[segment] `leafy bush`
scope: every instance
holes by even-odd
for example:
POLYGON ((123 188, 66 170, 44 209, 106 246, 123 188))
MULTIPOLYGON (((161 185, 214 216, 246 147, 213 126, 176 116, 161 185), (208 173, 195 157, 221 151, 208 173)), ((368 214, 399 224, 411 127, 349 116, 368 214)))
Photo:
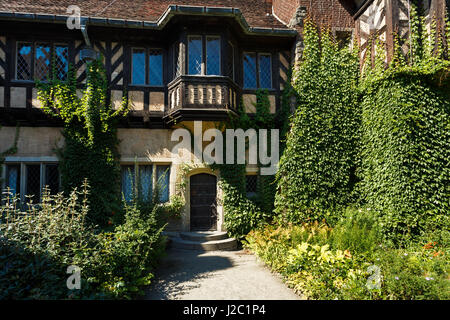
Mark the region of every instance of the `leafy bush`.
POLYGON ((245 174, 245 167, 242 165, 220 165, 221 175, 220 185, 223 192, 223 206, 225 214, 224 220, 224 224, 229 235, 238 239, 239 240, 243 238, 246 234, 260 225, 270 216, 263 211, 252 201, 247 198, 245 194, 244 184, 245 174))
POLYGON ((358 103, 359 93, 358 89, 359 65, 357 56, 347 49, 340 50, 332 40, 327 32, 323 32, 320 41, 318 32, 312 22, 305 24, 304 37, 305 48, 301 65, 294 75, 294 86, 297 96, 297 109, 291 120, 291 127, 287 137, 286 148, 281 157, 277 175, 278 191, 275 202, 276 211, 284 221, 297 223, 301 222, 326 220, 330 222, 339 218, 339 210, 355 200, 352 194, 356 180, 355 175, 357 160, 359 137, 360 111, 358 103))
POLYGON ((388 246, 384 243, 379 243, 376 224, 371 223, 372 218, 366 210, 347 210, 347 218, 342 218, 334 228, 318 223, 282 226, 272 225, 250 232, 246 239, 245 246, 251 250, 274 271, 280 273, 290 287, 310 299, 448 299, 450 294, 449 267, 449 250, 448 243, 427 242, 422 246, 412 242, 407 248, 400 249, 388 246), (376 274, 379 269, 379 287, 370 287, 372 277, 376 274))
POLYGON ((156 206, 151 212, 139 210, 135 203, 125 206, 125 218, 123 223, 115 228, 113 232, 101 232, 86 222, 89 209, 87 200, 88 188, 86 182, 82 191, 73 190, 67 199, 61 194, 53 196, 45 190, 40 205, 28 204, 28 211, 20 210, 18 199, 7 193, 3 200, 5 204, 0 207, 1 270, 0 292, 2 298, 29 299, 102 298, 129 298, 139 293, 139 286, 148 284, 152 276, 151 270, 164 250, 165 239, 161 237, 162 226, 158 221, 158 211, 156 206), (81 270, 81 290, 67 290, 66 285, 66 268, 71 265, 77 265, 81 270))

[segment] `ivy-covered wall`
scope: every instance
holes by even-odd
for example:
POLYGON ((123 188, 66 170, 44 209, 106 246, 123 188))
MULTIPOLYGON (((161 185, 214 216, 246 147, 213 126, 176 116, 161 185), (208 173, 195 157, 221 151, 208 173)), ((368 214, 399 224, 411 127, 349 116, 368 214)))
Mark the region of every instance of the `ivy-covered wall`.
POLYGON ((61 179, 63 190, 68 193, 75 188, 81 185, 86 178, 91 187, 89 196, 90 208, 88 216, 94 223, 105 226, 114 213, 119 211, 121 206, 120 183, 120 157, 118 152, 117 125, 118 119, 124 116, 128 110, 128 100, 124 98, 121 107, 114 111, 107 97, 107 80, 102 62, 99 60, 88 63, 86 87, 83 91, 83 95, 81 99, 77 96, 76 87, 76 80, 72 70, 69 71, 69 81, 61 82, 54 74, 51 81, 47 83, 38 83, 38 97, 42 104, 44 111, 51 116, 61 119, 64 123, 63 135, 65 139, 65 146, 59 150, 61 179))
MULTIPOLYGON (((362 200, 379 216, 383 233, 389 238, 396 240, 400 235, 415 236, 426 230, 430 231, 438 229, 449 228, 450 196, 450 64, 447 46, 449 36, 447 23, 447 34, 428 33, 424 23, 413 6, 411 23, 412 32, 408 54, 404 56, 399 45, 396 45, 394 60, 386 67, 383 54, 375 57, 375 66, 366 68, 363 75, 362 88, 362 141, 361 192, 362 200)), ((383 52, 377 48, 376 52, 383 52)))
POLYGON ((335 218, 339 210, 354 201, 353 190, 356 180, 355 174, 359 145, 359 127, 361 114, 358 101, 359 65, 357 54, 345 49, 341 50, 324 29, 321 39, 318 31, 311 21, 305 23, 304 36, 305 47, 301 66, 295 71, 293 85, 297 98, 297 108, 290 122, 290 130, 287 136, 286 148, 281 157, 277 175, 278 191, 275 202, 275 210, 285 222, 300 222, 335 218))

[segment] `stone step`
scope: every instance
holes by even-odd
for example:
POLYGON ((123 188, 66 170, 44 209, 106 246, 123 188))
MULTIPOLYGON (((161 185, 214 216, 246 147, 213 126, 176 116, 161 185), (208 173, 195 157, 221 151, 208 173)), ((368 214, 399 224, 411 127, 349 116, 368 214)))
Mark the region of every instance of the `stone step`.
POLYGON ((225 232, 216 232, 207 231, 203 232, 180 232, 179 235, 181 239, 192 241, 203 242, 218 240, 223 240, 228 238, 227 233, 225 232))
POLYGON ((235 238, 231 238, 201 242, 197 241, 192 241, 174 237, 170 239, 170 244, 173 248, 182 249, 192 250, 211 251, 231 251, 237 249, 237 242, 235 238))

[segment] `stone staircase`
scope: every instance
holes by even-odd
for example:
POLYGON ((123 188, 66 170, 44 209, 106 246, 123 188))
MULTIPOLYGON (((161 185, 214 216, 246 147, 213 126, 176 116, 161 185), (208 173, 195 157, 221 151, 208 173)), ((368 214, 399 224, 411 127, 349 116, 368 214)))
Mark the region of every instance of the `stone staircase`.
POLYGON ((190 250, 211 251, 231 251, 237 249, 237 243, 236 239, 228 237, 226 232, 216 232, 207 231, 203 232, 163 232, 164 235, 168 236, 169 241, 168 246, 173 248, 190 250))

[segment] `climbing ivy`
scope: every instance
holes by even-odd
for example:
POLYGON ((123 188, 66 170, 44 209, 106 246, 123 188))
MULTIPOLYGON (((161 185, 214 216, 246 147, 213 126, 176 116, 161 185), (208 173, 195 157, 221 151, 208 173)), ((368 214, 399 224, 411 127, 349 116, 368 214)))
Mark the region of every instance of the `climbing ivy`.
POLYGON ((379 62, 372 68, 367 68, 363 74, 362 89, 362 141, 361 192, 362 198, 373 211, 378 215, 384 235, 393 240, 417 235, 426 230, 449 229, 450 195, 450 92, 448 50, 444 44, 449 41, 448 22, 446 26, 447 34, 434 31, 430 34, 426 30, 424 21, 413 2, 411 13, 411 36, 408 42, 409 49, 406 55, 402 53, 397 39, 395 47, 395 55, 390 64, 386 65, 384 57, 375 57, 379 62))
POLYGON ((293 86, 297 96, 297 108, 290 122, 290 130, 287 136, 286 147, 281 157, 277 178, 278 190, 275 201, 275 209, 283 221, 299 223, 326 219, 329 223, 339 217, 340 210, 355 200, 354 189, 356 181, 356 169, 358 160, 360 112, 359 105, 359 61, 356 53, 346 48, 340 49, 327 30, 322 30, 321 35, 312 21, 305 22, 303 61, 293 75, 293 86))
POLYGON ((77 84, 73 68, 69 69, 68 81, 60 81, 54 74, 48 83, 38 83, 38 98, 43 106, 43 110, 52 117, 62 120, 64 124, 63 135, 65 139, 65 146, 59 151, 62 180, 62 186, 65 192, 69 192, 74 188, 82 184, 86 177, 89 182, 92 191, 89 196, 90 210, 88 217, 96 224, 105 225, 113 213, 118 211, 120 207, 120 172, 117 131, 117 121, 128 113, 128 101, 125 94, 121 105, 117 110, 113 109, 107 97, 107 79, 102 62, 98 60, 87 64, 87 79, 85 87, 82 91, 82 99, 77 94, 77 84))
MULTIPOLYGON (((257 186, 257 197, 253 199, 249 199, 246 194, 246 166, 238 164, 216 164, 211 167, 220 170, 220 185, 223 192, 223 205, 225 216, 225 227, 230 235, 239 239, 258 226, 272 218, 273 204, 276 186, 274 182, 274 176, 259 176, 257 186)), ((251 128, 256 130, 261 129, 280 129, 281 125, 285 122, 288 115, 285 104, 276 114, 270 113, 270 103, 267 90, 258 90, 256 93, 255 114, 250 116, 245 112, 242 100, 237 111, 237 116, 233 117, 225 124, 226 128, 233 129, 243 129, 244 131, 251 128)), ((224 145, 226 145, 226 135, 224 135, 224 145)), ((268 141, 270 141, 270 136, 268 133, 268 141)))

